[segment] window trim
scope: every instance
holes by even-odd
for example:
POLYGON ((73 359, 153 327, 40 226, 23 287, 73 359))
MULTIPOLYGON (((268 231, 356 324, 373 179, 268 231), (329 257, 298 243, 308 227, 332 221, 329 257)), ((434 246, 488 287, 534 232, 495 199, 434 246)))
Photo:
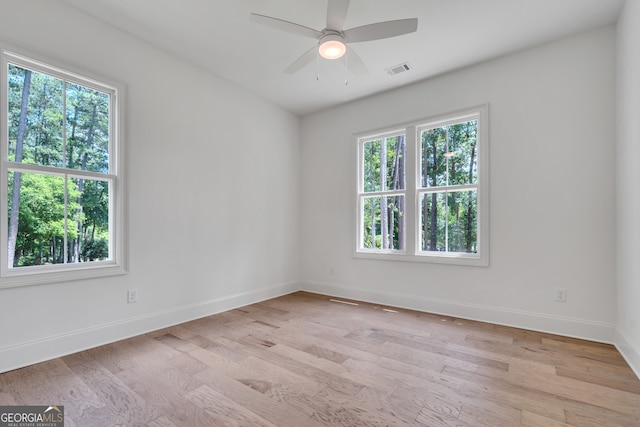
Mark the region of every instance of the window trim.
MULTIPOLYGON (((0 243, 0 289, 56 282, 86 279, 125 274, 127 273, 126 216, 126 187, 124 145, 124 100, 126 88, 123 84, 65 64, 61 65, 39 55, 21 53, 18 49, 8 49, 0 45, 0 99, 3 104, 0 108, 0 219, 1 236, 8 236, 8 171, 15 168, 15 163, 8 162, 8 113, 7 109, 8 95, 8 64, 10 63, 106 93, 110 95, 109 140, 109 170, 99 178, 85 171, 60 168, 60 175, 71 178, 85 176, 110 182, 110 200, 109 204, 111 259, 104 261, 94 261, 90 263, 77 263, 11 268, 7 265, 8 251, 6 239, 0 243)), ((55 174, 50 168, 26 164, 19 168, 27 172, 55 174)))
POLYGON ((488 267, 489 261, 489 104, 477 106, 376 130, 354 134, 357 162, 356 171, 355 212, 353 216, 355 227, 353 250, 353 258, 392 261, 401 261, 488 267), (478 118, 478 144, 477 153, 478 161, 477 180, 477 214, 478 254, 470 254, 455 252, 438 252, 424 251, 419 247, 420 215, 418 211, 420 194, 424 191, 419 182, 420 161, 418 132, 422 129, 456 123, 474 117, 478 118), (363 217, 361 202, 363 195, 363 172, 364 162, 362 146, 363 142, 404 132, 406 143, 406 160, 405 207, 406 235, 405 250, 386 250, 362 248, 361 244, 364 231, 361 226, 363 217))

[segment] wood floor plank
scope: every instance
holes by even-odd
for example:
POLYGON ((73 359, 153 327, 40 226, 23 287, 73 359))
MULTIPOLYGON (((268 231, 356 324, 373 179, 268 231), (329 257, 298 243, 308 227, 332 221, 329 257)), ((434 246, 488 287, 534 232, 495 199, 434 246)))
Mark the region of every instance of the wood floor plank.
POLYGON ((245 407, 254 413, 274 424, 280 426, 288 426, 286 425, 299 426, 318 427, 322 425, 317 423, 305 414, 297 410, 291 408, 279 401, 269 398, 265 393, 272 388, 260 389, 253 387, 249 384, 238 381, 215 369, 208 369, 193 376, 202 383, 207 385, 237 403, 245 407))
POLYGON ((117 414, 116 418, 119 418, 130 425, 141 424, 145 424, 157 418, 159 414, 151 407, 147 406, 145 401, 131 389, 121 382, 118 378, 97 362, 88 362, 74 367, 74 372, 94 391, 109 410, 105 418, 109 417, 111 413, 117 414))
POLYGON ((462 352, 448 349, 448 348, 424 342, 420 342, 409 339, 392 336, 383 333, 375 332, 369 335, 371 338, 380 340, 384 342, 411 348, 433 354, 439 354, 451 358, 476 364, 506 371, 508 368, 508 364, 491 358, 477 356, 462 352))
POLYGON ((629 392, 636 395, 640 394, 640 385, 638 382, 618 379, 600 375, 594 375, 590 373, 560 367, 556 367, 556 375, 577 380, 596 385, 602 385, 617 390, 629 392))
POLYGON ((239 362, 225 358, 215 353, 199 349, 188 353, 193 357, 210 367, 226 374, 238 381, 248 384, 253 382, 264 383, 264 388, 278 387, 290 389, 294 392, 314 394, 325 386, 289 370, 285 367, 280 367, 251 356, 239 362))
POLYGON ((408 425, 405 421, 376 408, 370 406, 364 402, 351 396, 343 395, 330 389, 326 389, 312 396, 301 394, 279 394, 278 399, 304 412, 317 422, 327 426, 378 427, 401 426, 408 425))
POLYGON ((614 347, 610 345, 479 322, 303 292, 298 292, 134 337, 0 375, 0 405, 64 404, 68 426, 112 426, 184 427, 217 425, 282 427, 359 426, 424 426, 433 427, 524 426, 533 427, 640 426, 640 381, 614 347))
POLYGON ((592 412, 586 413, 568 410, 567 413, 567 422, 570 426, 591 427, 600 427, 604 426, 611 427, 636 427, 640 425, 640 422, 636 419, 629 419, 621 417, 613 417, 609 415, 605 415, 604 413, 596 413, 592 412))
POLYGON ((457 419, 452 419, 430 410, 425 408, 417 415, 416 422, 429 427, 470 427, 469 425, 461 420, 457 419))
POLYGON ((149 366, 139 366, 134 369, 117 373, 118 378, 145 401, 145 406, 156 409, 157 413, 165 417, 174 425, 188 427, 192 425, 205 424, 208 417, 204 410, 194 404, 184 397, 185 391, 197 388, 201 384, 194 379, 190 387, 177 387, 169 376, 165 376, 157 367, 149 366))
POLYGON ((287 370, 295 374, 312 380, 323 388, 328 387, 341 392, 346 395, 354 395, 358 393, 364 385, 353 379, 351 375, 341 375, 345 373, 337 367, 332 366, 328 363, 324 363, 324 369, 320 362, 316 367, 306 362, 310 359, 305 356, 303 352, 298 352, 292 349, 287 350, 286 346, 273 346, 267 351, 257 350, 255 346, 247 346, 247 351, 255 353, 252 355, 260 360, 274 365, 286 367, 287 370))
MULTIPOLYGON (((324 381, 327 376, 334 380, 331 382, 326 382, 326 386, 331 386, 332 382, 348 382, 353 388, 358 393, 363 386, 380 387, 380 383, 370 376, 366 376, 355 374, 340 363, 338 363, 318 357, 310 353, 293 348, 280 343, 271 347, 268 353, 272 353, 277 354, 282 357, 291 359, 301 366, 302 372, 309 376, 317 376, 319 381, 324 381), (311 368, 313 370, 313 374, 308 373, 311 368), (307 368, 301 365, 307 365, 307 368)), ((342 393, 351 394, 351 390, 342 393)), ((283 359, 276 359, 282 362, 283 359)), ((344 386, 339 387, 344 389, 344 386)))
POLYGON ((437 354, 427 354, 417 349, 390 344, 382 342, 377 342, 358 335, 350 334, 343 337, 341 336, 323 334, 318 337, 326 340, 335 342, 346 347, 352 347, 363 352, 404 363, 410 364, 420 368, 437 371, 441 370, 445 365, 447 358, 445 355, 437 354))
POLYGON ((164 417, 159 417, 156 419, 148 423, 146 427, 177 427, 176 425, 171 422, 168 418, 163 416, 164 417))
POLYGON ((421 424, 417 419, 422 409, 409 400, 396 398, 393 394, 395 390, 391 392, 381 390, 368 387, 362 387, 364 388, 355 396, 370 406, 396 418, 401 421, 405 422, 410 425, 421 424))
POLYGON ((481 405, 465 404, 462 409, 458 420, 475 426, 498 427, 509 427, 521 425, 522 412, 504 405, 497 405, 485 404, 481 405))
MULTIPOLYGON (((557 394, 554 388, 550 389, 544 386, 532 387, 513 378, 502 379, 498 377, 453 369, 448 367, 443 371, 444 375, 456 377, 464 381, 468 381, 467 385, 471 385, 470 390, 478 390, 486 400, 497 402, 509 402, 513 405, 542 415, 552 413, 554 409, 562 411, 562 417, 555 417, 559 421, 564 420, 566 412, 573 411, 583 414, 587 418, 614 420, 619 421, 623 425, 636 426, 640 425, 640 417, 621 412, 596 403, 592 404, 582 401, 580 397, 589 396, 589 391, 584 389, 584 385, 578 386, 574 389, 570 396, 564 396, 557 394), (481 385, 483 389, 476 389, 481 385)), ((632 408, 625 408, 631 411, 636 411, 632 408)))
POLYGON ((65 416, 77 419, 82 419, 85 413, 97 410, 103 407, 104 405, 99 396, 71 369, 66 365, 62 359, 57 359, 51 362, 56 362, 57 368, 51 369, 49 364, 44 364, 49 367, 43 371, 44 375, 48 378, 51 384, 56 384, 49 390, 56 394, 55 402, 65 402, 69 409, 65 411, 65 416))
POLYGON ((0 405, 5 406, 11 406, 18 405, 18 404, 14 397, 12 393, 8 391, 0 391, 0 405))
POLYGON ((561 422, 539 414, 523 410, 522 413, 522 420, 521 425, 529 427, 571 427, 564 422, 561 422))
POLYGON ((205 426, 217 425, 224 426, 230 425, 264 427, 277 427, 277 426, 260 417, 249 410, 245 407, 227 398, 207 385, 203 385, 198 388, 186 394, 185 397, 203 409, 208 415, 205 426))

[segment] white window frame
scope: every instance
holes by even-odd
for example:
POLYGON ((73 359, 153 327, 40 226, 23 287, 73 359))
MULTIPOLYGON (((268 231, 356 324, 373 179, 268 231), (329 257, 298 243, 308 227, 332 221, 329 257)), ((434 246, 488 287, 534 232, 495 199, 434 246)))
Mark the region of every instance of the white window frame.
POLYGON ((123 274, 127 273, 126 252, 125 178, 123 125, 125 85, 102 77, 95 77, 90 73, 64 65, 53 65, 54 61, 33 59, 35 55, 18 53, 15 49, 8 50, 0 49, 0 98, 3 102, 0 106, 0 228, 2 239, 0 243, 0 289, 5 288, 55 282, 86 279, 123 274), (8 162, 8 67, 9 63, 105 93, 110 94, 109 153, 109 169, 107 174, 72 169, 8 162), (8 266, 8 249, 6 236, 8 236, 8 171, 17 169, 30 173, 44 172, 50 175, 56 174, 68 178, 85 178, 109 182, 109 243, 111 256, 109 260, 78 263, 69 263, 15 268, 8 266))
MULTIPOLYGON (((357 151, 355 221, 355 232, 353 257, 367 259, 420 262, 474 266, 489 266, 489 105, 483 105, 390 127, 376 131, 372 131, 355 135, 357 151), (420 150, 419 131, 475 119, 478 121, 477 130, 477 184, 457 187, 459 190, 474 187, 477 191, 477 253, 445 252, 424 251, 420 248, 421 218, 420 195, 434 191, 420 186, 420 150), (404 190, 395 190, 390 193, 405 193, 405 217, 406 237, 404 250, 388 250, 364 248, 363 243, 364 232, 363 227, 363 200, 374 195, 386 195, 386 191, 365 193, 363 178, 364 159, 363 148, 366 141, 405 133, 406 149, 405 156, 405 173, 406 181, 404 190)), ((445 187, 454 190, 456 187, 445 187)))

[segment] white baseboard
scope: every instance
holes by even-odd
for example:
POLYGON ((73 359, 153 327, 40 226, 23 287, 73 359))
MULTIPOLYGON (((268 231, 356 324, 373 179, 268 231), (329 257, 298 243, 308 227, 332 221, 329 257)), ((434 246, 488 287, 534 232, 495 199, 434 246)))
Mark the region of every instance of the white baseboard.
POLYGON ((618 350, 622 355, 636 375, 640 380, 640 347, 632 345, 626 337, 620 330, 616 330, 615 337, 615 345, 618 350))
POLYGON ((607 343, 614 343, 637 375, 640 371, 640 353, 610 324, 522 311, 407 295, 378 292, 360 288, 350 288, 320 283, 298 283, 292 282, 215 299, 126 319, 6 347, 0 349, 0 373, 5 372, 156 330, 294 292, 300 290, 403 308, 520 328, 607 343))
POLYGON ((303 290, 316 293, 409 309, 490 323, 593 341, 613 344, 615 335, 615 326, 611 324, 545 314, 458 302, 417 296, 378 292, 360 288, 342 287, 321 283, 306 283, 301 284, 303 290))
POLYGON ((70 354, 178 324, 294 292, 299 289, 299 284, 292 282, 271 287, 267 287, 247 292, 161 311, 106 324, 81 329, 58 335, 6 347, 0 349, 0 373, 5 372, 70 354))

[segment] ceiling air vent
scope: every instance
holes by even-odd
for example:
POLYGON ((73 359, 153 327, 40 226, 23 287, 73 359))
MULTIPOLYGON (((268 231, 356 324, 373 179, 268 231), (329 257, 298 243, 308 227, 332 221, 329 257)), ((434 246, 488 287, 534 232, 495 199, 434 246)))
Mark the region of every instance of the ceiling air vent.
POLYGON ((385 71, 391 76, 408 71, 411 69, 408 63, 405 62, 405 63, 394 66, 387 69, 385 71))

